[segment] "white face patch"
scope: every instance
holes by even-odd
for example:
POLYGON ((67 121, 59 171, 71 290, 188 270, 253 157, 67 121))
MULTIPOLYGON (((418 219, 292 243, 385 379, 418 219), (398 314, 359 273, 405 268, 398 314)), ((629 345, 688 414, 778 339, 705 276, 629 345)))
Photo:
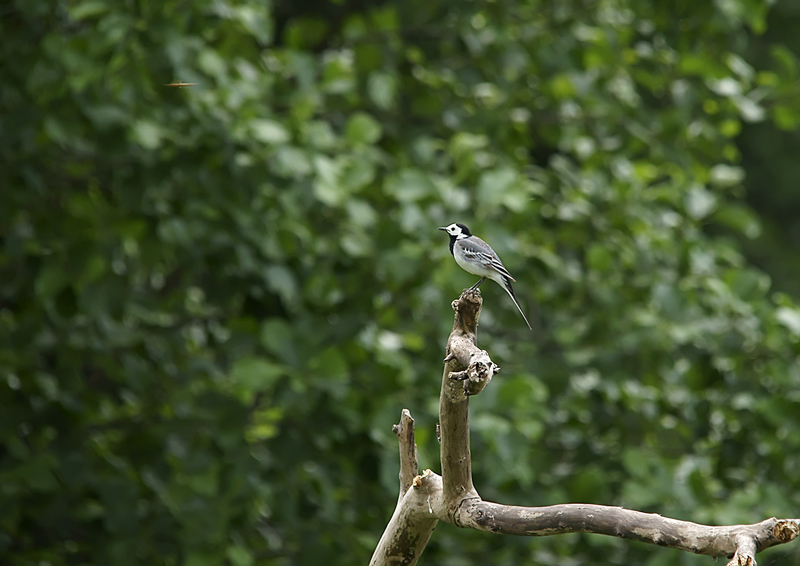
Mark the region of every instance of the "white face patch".
POLYGON ((462 238, 467 236, 462 232, 462 229, 456 224, 454 223, 448 226, 447 226, 446 230, 449 234, 458 238, 462 238))

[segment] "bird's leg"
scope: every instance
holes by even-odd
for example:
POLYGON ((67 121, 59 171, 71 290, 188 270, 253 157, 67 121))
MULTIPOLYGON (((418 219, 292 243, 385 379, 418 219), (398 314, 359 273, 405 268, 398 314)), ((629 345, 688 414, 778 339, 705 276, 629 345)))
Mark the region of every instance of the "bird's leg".
POLYGON ((473 291, 477 289, 482 283, 486 278, 484 275, 478 282, 468 289, 469 291, 473 291))

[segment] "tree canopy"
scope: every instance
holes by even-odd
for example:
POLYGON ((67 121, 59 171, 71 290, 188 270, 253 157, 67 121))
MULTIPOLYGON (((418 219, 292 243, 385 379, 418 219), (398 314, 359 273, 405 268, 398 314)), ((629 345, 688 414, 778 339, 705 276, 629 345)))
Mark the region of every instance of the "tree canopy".
MULTIPOLYGON (((488 500, 528 505, 579 502, 619 505, 705 523, 753 522, 770 516, 796 516, 800 505, 799 307, 793 224, 797 160, 790 151, 800 120, 796 25, 800 15, 790 1, 720 0, 710 2, 614 0, 338 1, 333 2, 17 0, 0 7, 0 150, 0 510, 0 559, 5 564, 217 565, 350 564, 367 562, 396 500, 397 456, 391 426, 404 406, 414 411, 422 467, 438 467, 435 425, 443 346, 452 321, 451 300, 474 281, 453 262, 438 226, 461 221, 493 246, 517 281, 515 290, 535 330, 530 333, 502 289, 485 283, 480 342, 504 370, 472 406, 474 483, 488 500)), ((599 547, 616 563, 683 564, 702 559, 607 538, 571 535, 540 540, 485 537, 441 525, 423 560, 434 565, 589 562, 599 547)), ((796 563, 800 555, 791 545, 774 553, 796 563)))

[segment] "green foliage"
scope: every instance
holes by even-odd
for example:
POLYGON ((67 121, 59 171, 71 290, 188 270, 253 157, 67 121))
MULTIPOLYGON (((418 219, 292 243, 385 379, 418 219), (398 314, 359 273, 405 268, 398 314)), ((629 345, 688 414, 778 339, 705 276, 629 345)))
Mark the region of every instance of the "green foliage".
MULTIPOLYGON (((472 405, 475 485, 486 499, 529 505, 582 501, 620 505, 708 523, 754 522, 769 516, 798 515, 800 309, 789 294, 774 293, 769 276, 746 260, 765 224, 742 199, 746 179, 737 142, 743 125, 769 120, 785 130, 800 125, 796 56, 778 44, 757 64, 748 57, 767 25, 769 2, 734 0, 706 3, 618 0, 340 3, 177 2, 33 1, 0 7, 3 65, 0 69, 0 148, 6 158, 0 172, 0 562, 13 565, 42 564, 350 564, 367 561, 396 501, 397 445, 390 431, 405 406, 417 417, 422 466, 437 468, 436 412, 444 339, 451 326, 450 300, 472 282, 452 261, 437 226, 461 220, 492 244, 518 279, 517 294, 530 313, 535 333, 528 332, 502 290, 485 284, 481 342, 504 371, 472 405), (189 89, 165 87, 174 80, 198 83, 189 89)), ((610 563, 693 564, 694 557, 606 538, 570 536, 534 540, 481 536, 441 525, 423 559, 428 564, 589 562, 601 551, 610 563)))

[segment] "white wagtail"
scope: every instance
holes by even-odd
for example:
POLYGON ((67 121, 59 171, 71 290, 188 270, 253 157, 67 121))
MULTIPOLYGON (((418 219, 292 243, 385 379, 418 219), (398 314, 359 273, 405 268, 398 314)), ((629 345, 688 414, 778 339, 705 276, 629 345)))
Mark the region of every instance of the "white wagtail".
POLYGON ((514 302, 529 328, 531 327, 515 296, 511 283, 515 280, 504 266, 495 251, 484 241, 471 233, 467 226, 459 223, 455 223, 437 229, 446 231, 450 237, 450 251, 458 265, 466 271, 472 274, 481 276, 481 279, 469 289, 472 290, 477 289, 486 278, 493 280, 505 289, 514 302))

